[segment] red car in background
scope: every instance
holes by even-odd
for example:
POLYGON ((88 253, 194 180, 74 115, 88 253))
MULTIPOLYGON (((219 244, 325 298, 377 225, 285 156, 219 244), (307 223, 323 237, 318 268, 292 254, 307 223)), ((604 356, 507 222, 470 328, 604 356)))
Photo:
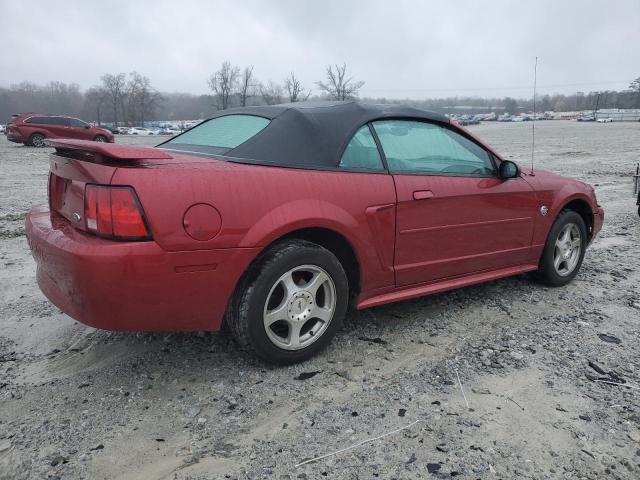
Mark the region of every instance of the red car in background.
POLYGON ((394 105, 368 105, 355 102, 305 103, 226 110, 154 148, 109 145, 76 140, 52 140, 48 205, 33 207, 26 219, 27 238, 37 265, 37 280, 44 294, 67 315, 96 328, 134 331, 219 330, 225 323, 240 344, 270 362, 286 364, 305 360, 328 344, 340 326, 350 302, 361 309, 533 271, 550 286, 566 285, 578 273, 586 248, 602 227, 604 214, 590 185, 540 170, 525 171, 440 114, 394 105))
POLYGON ((35 147, 44 147, 46 139, 54 139, 65 138, 114 143, 114 136, 110 131, 103 128, 93 126, 79 119, 67 116, 27 113, 15 116, 7 126, 5 133, 9 141, 35 147))

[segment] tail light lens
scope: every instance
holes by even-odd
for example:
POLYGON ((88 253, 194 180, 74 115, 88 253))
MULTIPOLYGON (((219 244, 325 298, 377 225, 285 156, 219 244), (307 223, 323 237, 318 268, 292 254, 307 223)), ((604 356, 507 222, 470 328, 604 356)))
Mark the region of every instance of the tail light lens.
POLYGON ((87 230, 100 236, 120 240, 148 240, 152 238, 147 225, 142 207, 133 188, 126 186, 85 185, 85 217, 87 230))

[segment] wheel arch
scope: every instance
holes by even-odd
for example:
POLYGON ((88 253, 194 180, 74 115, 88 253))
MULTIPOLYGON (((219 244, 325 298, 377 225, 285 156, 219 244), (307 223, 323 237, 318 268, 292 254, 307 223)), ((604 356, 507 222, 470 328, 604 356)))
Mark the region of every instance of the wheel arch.
POLYGON ((276 244, 284 240, 291 239, 299 239, 308 241, 319 245, 328 250, 336 256, 345 270, 349 283, 350 292, 355 293, 359 293, 361 276, 360 265, 361 265, 356 248, 352 244, 345 235, 335 229, 324 226, 309 226, 305 227, 293 228, 272 239, 266 244, 262 248, 245 269, 235 287, 234 292, 247 276, 251 276, 251 272, 255 271, 255 267, 261 260, 264 254, 276 244))
POLYGON ((350 298, 356 298, 360 290, 360 282, 361 278, 360 261, 356 250, 346 236, 334 229, 325 227, 312 226, 293 229, 282 234, 265 245, 260 251, 249 263, 238 279, 228 300, 225 314, 222 321, 223 327, 228 322, 228 317, 232 312, 239 291, 250 283, 259 273, 258 267, 265 253, 278 242, 289 239, 301 239, 317 244, 328 250, 336 256, 343 267, 347 276, 350 298))
POLYGON ((276 240, 274 243, 281 240, 295 238, 305 240, 319 245, 328 250, 336 256, 344 269, 349 283, 349 289, 352 294, 358 294, 360 290, 360 280, 361 270, 357 252, 349 240, 343 235, 335 230, 324 227, 308 227, 292 231, 276 240))
POLYGON ((28 133, 28 138, 30 138, 34 135, 39 134, 46 138, 48 138, 48 134, 45 131, 41 130, 33 130, 28 133))
POLYGON ((298 238, 316 243, 330 251, 339 259, 348 277, 351 292, 359 293, 361 276, 361 269, 364 264, 361 254, 367 246, 361 244, 361 240, 356 232, 359 222, 352 214, 340 206, 334 203, 316 199, 306 199, 284 203, 271 210, 260 218, 245 234, 239 244, 243 247, 261 246, 261 252, 252 263, 265 251, 277 242, 287 238, 298 238))
POLYGON ((26 137, 26 141, 25 145, 33 146, 32 139, 35 134, 36 135, 40 135, 45 139, 50 138, 45 131, 38 129, 36 130, 30 131, 26 137))
POLYGON ((558 216, 564 210, 570 210, 574 211, 580 215, 584 221, 588 237, 588 244, 591 240, 593 235, 594 218, 593 209, 587 200, 580 197, 576 197, 567 201, 566 201, 558 211, 558 216))

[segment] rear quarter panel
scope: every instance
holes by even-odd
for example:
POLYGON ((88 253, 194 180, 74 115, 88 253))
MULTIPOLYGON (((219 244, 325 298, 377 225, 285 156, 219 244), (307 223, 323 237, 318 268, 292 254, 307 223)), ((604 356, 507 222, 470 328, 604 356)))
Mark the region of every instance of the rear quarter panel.
POLYGON ((264 247, 286 234, 302 228, 328 228, 344 236, 354 249, 361 267, 362 291, 391 286, 395 281, 392 269, 394 220, 396 194, 392 177, 385 173, 377 174, 310 170, 250 165, 212 160, 203 162, 171 163, 143 168, 118 168, 112 180, 112 184, 132 185, 138 194, 155 240, 164 249, 170 251, 204 249, 264 247), (189 207, 198 203, 206 203, 216 207, 222 219, 221 231, 209 241, 197 241, 188 236, 183 227, 183 215, 189 207))

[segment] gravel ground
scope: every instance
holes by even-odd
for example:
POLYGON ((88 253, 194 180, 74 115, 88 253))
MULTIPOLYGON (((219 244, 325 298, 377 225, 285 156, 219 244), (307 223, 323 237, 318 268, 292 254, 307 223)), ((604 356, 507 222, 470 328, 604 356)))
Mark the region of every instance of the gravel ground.
MULTIPOLYGON (((603 232, 588 251, 581 272, 570 286, 551 290, 523 276, 364 311, 349 319, 329 349, 305 364, 284 368, 271 367, 241 353, 227 335, 219 334, 124 334, 96 330, 76 323, 48 303, 35 284, 33 263, 24 235, 23 218, 31 204, 46 201, 47 151, 0 142, 0 478, 182 479, 449 478, 607 478, 636 479, 640 477, 640 223, 630 191, 630 176, 640 156, 640 124, 585 124, 557 121, 536 124, 538 166, 593 183, 607 214, 603 232), (391 434, 328 458, 296 467, 302 461, 350 446, 387 433, 391 434), (627 387, 600 382, 627 383, 627 387)), ((530 124, 487 124, 470 128, 510 158, 527 164, 530 157, 530 124)), ((117 138, 119 143, 154 144, 154 138, 117 138)))

